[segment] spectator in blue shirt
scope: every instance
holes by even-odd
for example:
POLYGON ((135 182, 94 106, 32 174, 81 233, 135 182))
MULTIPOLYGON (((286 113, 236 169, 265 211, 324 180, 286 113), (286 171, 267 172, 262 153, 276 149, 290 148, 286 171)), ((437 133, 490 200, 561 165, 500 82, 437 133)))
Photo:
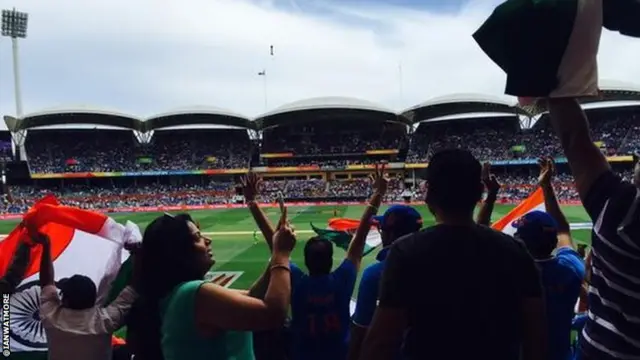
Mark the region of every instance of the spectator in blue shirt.
POLYGON ((345 258, 333 272, 333 245, 329 240, 319 237, 310 238, 304 246, 304 258, 308 274, 291 262, 291 277, 292 285, 291 304, 292 360, 343 360, 347 357, 349 337, 350 313, 350 303, 364 249, 366 238, 371 229, 371 219, 376 213, 387 190, 389 179, 383 166, 376 166, 374 177, 373 192, 368 205, 363 214, 359 225, 347 251, 345 258))
POLYGON ((514 226, 517 230, 515 237, 523 241, 538 266, 545 294, 548 324, 549 360, 567 360, 572 358, 571 337, 571 330, 575 307, 585 275, 585 267, 583 259, 575 249, 570 232, 570 225, 561 211, 553 189, 552 180, 555 170, 552 159, 540 159, 541 169, 539 183, 544 193, 546 212, 540 211, 529 212, 515 222, 514 226))
POLYGON ((385 259, 389 251, 389 247, 396 239, 420 230, 423 222, 420 213, 412 207, 404 205, 393 205, 383 215, 374 217, 374 221, 378 224, 381 234, 383 246, 376 258, 377 262, 368 266, 363 272, 362 278, 359 286, 358 295, 355 312, 352 321, 349 352, 348 359, 358 359, 360 354, 360 347, 374 314, 377 305, 380 280, 384 269, 385 259))

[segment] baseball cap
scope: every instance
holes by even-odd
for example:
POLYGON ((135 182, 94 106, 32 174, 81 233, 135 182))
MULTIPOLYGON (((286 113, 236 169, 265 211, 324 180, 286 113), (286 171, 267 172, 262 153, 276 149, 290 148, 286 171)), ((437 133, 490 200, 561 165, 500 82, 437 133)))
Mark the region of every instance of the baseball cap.
POLYGON ((540 242, 547 241, 557 242, 557 223, 551 215, 543 211, 533 211, 524 215, 515 221, 513 223, 513 227, 516 228, 516 236, 526 243, 533 245, 540 242))
POLYGON ((419 212, 412 207, 405 205, 393 205, 387 209, 383 215, 373 217, 373 221, 377 223, 381 229, 392 230, 395 232, 407 234, 419 230, 422 226, 423 221, 419 212))

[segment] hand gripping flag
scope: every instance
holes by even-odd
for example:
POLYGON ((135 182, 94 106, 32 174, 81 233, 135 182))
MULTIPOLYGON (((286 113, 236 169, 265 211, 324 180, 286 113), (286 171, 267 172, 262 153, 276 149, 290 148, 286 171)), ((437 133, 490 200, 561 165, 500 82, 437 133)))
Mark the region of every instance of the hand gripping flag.
MULTIPOLYGON (((55 271, 56 281, 78 274, 86 275, 95 282, 98 289, 98 303, 102 305, 106 304, 107 296, 112 285, 126 256, 123 250, 125 243, 140 241, 142 237, 139 228, 131 222, 122 225, 105 215, 76 208, 59 205, 55 197, 48 197, 35 204, 24 217, 24 221, 34 225, 50 238, 52 257, 55 271)), ((35 351, 45 351, 47 347, 46 336, 41 323, 37 316, 40 290, 39 285, 39 267, 42 247, 36 246, 31 249, 31 257, 23 280, 18 286, 10 301, 11 310, 10 329, 11 347, 14 352, 35 351)), ((11 257, 20 242, 29 241, 26 229, 19 225, 0 245, 0 276, 4 275, 11 257)))
MULTIPOLYGON (((326 239, 334 243, 338 247, 347 250, 355 232, 361 222, 359 220, 343 218, 333 218, 328 220, 328 225, 326 229, 321 229, 311 224, 312 229, 317 235, 326 239)), ((380 234, 376 228, 372 227, 367 236, 363 255, 367 255, 382 243, 380 234)))
POLYGON ((598 80, 597 57, 602 27, 631 36, 640 37, 640 2, 636 0, 508 0, 497 7, 481 27, 474 33, 473 37, 482 49, 507 75, 506 94, 532 98, 598 96, 598 80))

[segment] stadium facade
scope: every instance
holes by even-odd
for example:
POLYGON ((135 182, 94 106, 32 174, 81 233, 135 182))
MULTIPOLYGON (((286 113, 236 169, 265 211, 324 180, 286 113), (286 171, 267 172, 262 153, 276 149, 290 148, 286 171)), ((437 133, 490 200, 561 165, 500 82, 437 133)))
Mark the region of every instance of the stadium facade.
MULTIPOLYGON (((20 118, 5 115, 4 119, 15 147, 33 158, 25 144, 37 133, 75 131, 77 136, 82 136, 82 131, 76 127, 90 125, 110 128, 89 130, 93 134, 112 131, 130 131, 135 139, 135 145, 144 148, 158 137, 182 134, 227 131, 245 137, 249 145, 245 161, 234 161, 232 166, 204 166, 197 169, 187 168, 154 169, 153 165, 141 170, 111 168, 98 171, 82 171, 75 169, 44 169, 32 168, 31 177, 36 180, 53 179, 73 179, 205 175, 236 176, 247 172, 249 168, 268 177, 317 179, 324 178, 348 179, 366 176, 371 170, 375 161, 386 160, 392 173, 413 183, 427 164, 425 157, 407 156, 418 143, 434 129, 440 129, 434 133, 445 134, 441 128, 466 123, 507 124, 518 131, 544 125, 546 116, 543 109, 526 109, 519 106, 514 100, 477 94, 457 94, 432 99, 399 112, 365 100, 342 97, 326 97, 303 100, 282 106, 252 119, 229 110, 212 107, 193 107, 164 112, 145 118, 108 110, 83 107, 50 109, 27 114, 20 118), (374 147, 349 153, 332 151, 310 154, 271 148, 265 144, 279 136, 289 136, 277 129, 307 125, 313 126, 362 128, 366 130, 383 126, 401 139, 393 146, 374 147)), ((604 83, 602 95, 599 99, 587 99, 582 102, 587 108, 595 102, 608 105, 586 110, 593 115, 626 109, 637 113, 640 106, 615 107, 615 103, 640 101, 640 88, 626 84, 604 83)), ((490 159, 494 167, 535 165, 535 156, 509 156, 504 159, 490 159)), ((615 153, 608 157, 609 161, 622 164, 631 163, 632 157, 628 154, 615 153)), ((527 145, 512 145, 515 152, 527 145)), ((563 164, 567 161, 559 157, 556 162, 563 164)), ((204 153, 208 160, 216 157, 204 153)), ((60 159, 72 163, 75 159, 60 159)), ((155 159, 143 158, 151 163, 155 159)), ((497 142, 505 139, 492 139, 497 142)))

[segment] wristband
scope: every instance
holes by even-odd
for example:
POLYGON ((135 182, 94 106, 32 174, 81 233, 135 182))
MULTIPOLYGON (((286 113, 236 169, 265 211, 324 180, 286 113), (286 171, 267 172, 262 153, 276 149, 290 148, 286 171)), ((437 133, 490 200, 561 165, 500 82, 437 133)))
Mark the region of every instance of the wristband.
POLYGON ((379 208, 378 210, 378 207, 374 206, 374 205, 370 203, 369 202, 368 207, 370 207, 376 211, 374 212, 378 212, 379 208))
POLYGON ((289 266, 282 264, 275 264, 270 267, 270 272, 276 269, 281 269, 285 270, 289 272, 291 271, 289 266))

